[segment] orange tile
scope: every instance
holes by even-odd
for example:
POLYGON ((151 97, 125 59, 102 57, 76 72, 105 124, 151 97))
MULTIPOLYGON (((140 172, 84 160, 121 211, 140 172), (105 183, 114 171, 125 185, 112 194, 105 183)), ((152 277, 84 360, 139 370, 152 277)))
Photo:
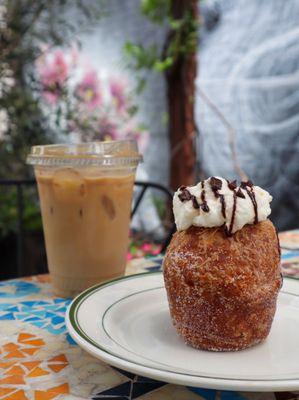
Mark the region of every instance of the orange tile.
POLYGON ((26 377, 31 378, 37 377, 45 375, 48 375, 49 373, 49 372, 39 367, 35 367, 26 377))
POLYGON ((28 399, 25 394, 24 390, 20 390, 4 398, 3 400, 28 400, 28 399))
POLYGON ((9 370, 5 372, 5 375, 18 375, 23 376, 25 373, 24 369, 21 367, 16 365, 11 367, 9 370))
POLYGON ((37 400, 48 400, 52 399, 52 397, 50 393, 44 391, 36 390, 34 394, 35 394, 34 399, 37 400))
POLYGON ((56 396, 56 395, 65 394, 69 393, 69 387, 68 383, 64 383, 64 384, 48 389, 47 392, 52 394, 56 396))
POLYGON ((46 282, 44 283, 50 282, 50 275, 48 274, 44 274, 36 276, 36 280, 39 282, 46 282))
POLYGON ((10 388, 0 387, 0 396, 1 398, 6 395, 17 390, 16 388, 10 388))
POLYGON ((45 345, 45 342, 41 339, 36 339, 32 340, 27 340, 23 342, 24 344, 34 346, 40 346, 38 347, 45 345))
POLYGON ((33 369, 41 363, 41 361, 29 361, 27 362, 23 362, 22 365, 25 366, 26 369, 30 371, 33 369))
POLYGON ((27 333, 23 332, 19 334, 18 338, 18 342, 22 342, 21 343, 29 339, 35 338, 37 336, 35 335, 27 333))
POLYGON ((34 400, 49 400, 51 399, 51 395, 49 393, 45 392, 42 390, 35 390, 34 393, 34 400))
POLYGON ((54 372, 57 373, 61 371, 63 369, 69 365, 67 364, 53 364, 51 365, 51 364, 47 366, 54 372))
POLYGON ((38 348, 32 347, 34 348, 26 348, 22 349, 22 352, 28 354, 28 355, 32 355, 40 349, 38 348))
POLYGON ((62 394, 66 394, 69 393, 69 385, 66 383, 55 387, 51 388, 46 391, 42 391, 36 390, 35 393, 35 400, 50 400, 62 394))
POLYGON ((6 369, 10 367, 16 363, 16 361, 8 361, 4 362, 0 361, 0 368, 5 369, 6 369))
MULTIPOLYGON (((8 353, 4 356, 5 359, 14 358, 25 358, 25 357, 22 352, 21 352, 17 350, 13 351, 12 351, 8 353)), ((35 350, 37 350, 36 348, 35 350)))
POLYGON ((60 354, 48 360, 48 362, 49 364, 59 362, 68 363, 66 356, 64 354, 60 354))
POLYGON ((19 345, 18 345, 14 343, 8 343, 4 345, 3 344, 3 349, 6 351, 12 351, 17 350, 19 349, 19 345))
POLYGON ((0 384, 11 384, 18 385, 25 384, 25 382, 22 376, 14 375, 12 376, 7 376, 7 377, 0 380, 0 384))

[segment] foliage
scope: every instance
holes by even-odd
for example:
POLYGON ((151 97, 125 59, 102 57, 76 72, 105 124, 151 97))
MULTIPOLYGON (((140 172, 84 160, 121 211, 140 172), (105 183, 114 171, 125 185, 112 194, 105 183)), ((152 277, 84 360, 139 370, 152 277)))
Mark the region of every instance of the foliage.
POLYGON ((52 132, 47 123, 46 117, 34 89, 36 84, 32 71, 32 67, 37 57, 41 54, 40 41, 45 37, 51 47, 68 43, 74 40, 78 31, 87 30, 97 21, 102 11, 102 1, 95 2, 91 0, 57 0, 53 1, 43 0, 3 0, 0 7, 0 153, 1 163, 0 178, 30 176, 30 170, 26 169, 25 158, 29 148, 33 144, 40 144, 51 141, 52 132), (72 18, 68 18, 69 13, 73 14, 72 18))
MULTIPOLYGON (((130 67, 138 71, 144 70, 152 70, 158 72, 165 72, 172 68, 180 58, 188 56, 196 51, 197 40, 199 20, 193 15, 192 10, 187 8, 187 10, 180 19, 173 18, 172 6, 173 0, 141 0, 141 13, 145 16, 153 23, 162 27, 168 31, 167 39, 165 44, 162 48, 155 43, 153 43, 146 47, 139 43, 126 42, 124 48, 125 53, 128 57, 130 67)), ((139 84, 139 89, 144 88, 144 79, 139 84)))
MULTIPOLYGON (((7 188, 1 187, 0 192, 0 196, 1 200, 0 205, 0 238, 8 235, 17 232, 18 228, 18 208, 16 187, 11 187, 7 188)), ((36 231, 42 229, 42 224, 37 199, 36 190, 31 188, 24 188, 23 205, 23 226, 26 231, 36 231)))
POLYGON ((161 250, 161 245, 156 243, 154 243, 151 241, 144 241, 144 238, 139 238, 131 232, 130 235, 129 239, 129 243, 127 255, 127 261, 129 261, 133 259, 146 257, 153 256, 160 254, 161 250))

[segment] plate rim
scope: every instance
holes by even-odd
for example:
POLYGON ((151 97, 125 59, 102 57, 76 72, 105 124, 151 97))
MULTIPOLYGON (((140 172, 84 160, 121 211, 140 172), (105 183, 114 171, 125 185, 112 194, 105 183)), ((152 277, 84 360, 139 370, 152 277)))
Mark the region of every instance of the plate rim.
MULTIPOLYGON (((81 303, 96 292, 109 286, 114 285, 121 281, 147 277, 155 275, 163 275, 163 271, 149 271, 121 277, 101 283, 95 285, 87 289, 74 298, 68 307, 66 314, 66 326, 69 333, 77 344, 92 355, 115 367, 122 368, 133 373, 149 377, 158 380, 171 383, 211 389, 226 390, 261 391, 261 392, 293 390, 299 390, 299 378, 283 379, 276 379, 272 380, 266 379, 257 380, 214 377, 208 377, 169 371, 143 365, 116 355, 108 351, 89 337, 78 325, 76 319, 76 315, 81 303)), ((299 297, 299 295, 285 291, 280 292, 293 296, 299 297)))

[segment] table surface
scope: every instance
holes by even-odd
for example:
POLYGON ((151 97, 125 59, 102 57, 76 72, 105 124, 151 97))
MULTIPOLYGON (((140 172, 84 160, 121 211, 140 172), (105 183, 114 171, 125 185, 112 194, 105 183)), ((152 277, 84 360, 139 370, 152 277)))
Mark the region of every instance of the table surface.
MULTIPOLYGON (((147 399, 177 399, 181 400, 206 399, 227 399, 282 400, 299 399, 299 393, 244 393, 188 388, 156 381, 116 369, 92 357, 75 344, 67 332, 64 321, 65 311, 71 300, 53 296, 48 274, 27 278, 0 282, 0 399, 12 400, 89 399, 112 399, 116 400, 147 399)), ((286 285, 299 293, 299 230, 280 233, 282 252, 282 268, 286 285)), ((127 274, 159 270, 162 262, 162 255, 153 258, 132 260, 128 263, 127 274)))

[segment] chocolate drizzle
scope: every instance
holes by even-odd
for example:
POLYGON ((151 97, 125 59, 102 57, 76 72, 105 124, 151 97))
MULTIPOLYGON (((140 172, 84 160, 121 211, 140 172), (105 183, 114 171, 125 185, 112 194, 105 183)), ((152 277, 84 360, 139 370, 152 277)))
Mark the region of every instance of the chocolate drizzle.
MULTIPOLYGON (((245 191, 250 199, 254 210, 254 223, 258 224, 258 207, 254 191, 254 187, 251 181, 242 181, 239 187, 236 180, 229 182, 231 181, 226 180, 228 187, 233 193, 233 204, 231 217, 229 223, 226 219, 226 205, 225 196, 219 192, 222 188, 224 181, 215 177, 211 177, 208 182, 216 199, 219 199, 221 206, 221 212, 226 224, 225 225, 224 229, 227 236, 232 236, 233 231, 236 218, 237 204, 238 198, 246 200, 245 191)), ((192 201, 192 205, 194 209, 202 210, 204 212, 209 212, 210 209, 206 199, 205 181, 201 181, 200 184, 201 188, 200 201, 192 194, 190 192, 186 186, 181 186, 178 196, 181 202, 192 201)))
POLYGON ((228 186, 228 188, 233 191, 237 188, 237 181, 235 180, 230 182, 228 181, 227 180, 228 186))
POLYGON ((204 212, 208 212, 210 211, 205 197, 204 182, 203 180, 201 183, 202 190, 201 195, 201 202, 202 200, 201 208, 204 212))
POLYGON ((200 207, 199 202, 198 204, 197 198, 193 195, 191 195, 192 204, 195 209, 199 209, 200 207))
POLYGON ((254 191, 253 190, 253 183, 249 180, 246 182, 241 182, 241 188, 246 190, 247 193, 253 205, 255 217, 254 218, 254 224, 257 224, 258 222, 258 208, 254 191))
POLYGON ((233 198, 233 207, 231 219, 230 224, 228 229, 225 225, 225 232, 227 236, 232 236, 232 232, 235 219, 237 203, 237 194, 235 190, 234 189, 233 198))
POLYGON ((240 187, 236 193, 236 196, 244 199, 246 198, 244 194, 241 189, 240 187))
POLYGON ((178 196, 179 198, 182 202, 191 200, 192 198, 192 196, 188 189, 186 187, 182 187, 180 188, 181 192, 178 196))
POLYGON ((224 195, 220 194, 219 191, 222 187, 222 180, 219 179, 214 177, 211 177, 209 182, 212 190, 215 196, 215 197, 220 199, 221 206, 221 210, 224 220, 226 217, 226 205, 224 195))

